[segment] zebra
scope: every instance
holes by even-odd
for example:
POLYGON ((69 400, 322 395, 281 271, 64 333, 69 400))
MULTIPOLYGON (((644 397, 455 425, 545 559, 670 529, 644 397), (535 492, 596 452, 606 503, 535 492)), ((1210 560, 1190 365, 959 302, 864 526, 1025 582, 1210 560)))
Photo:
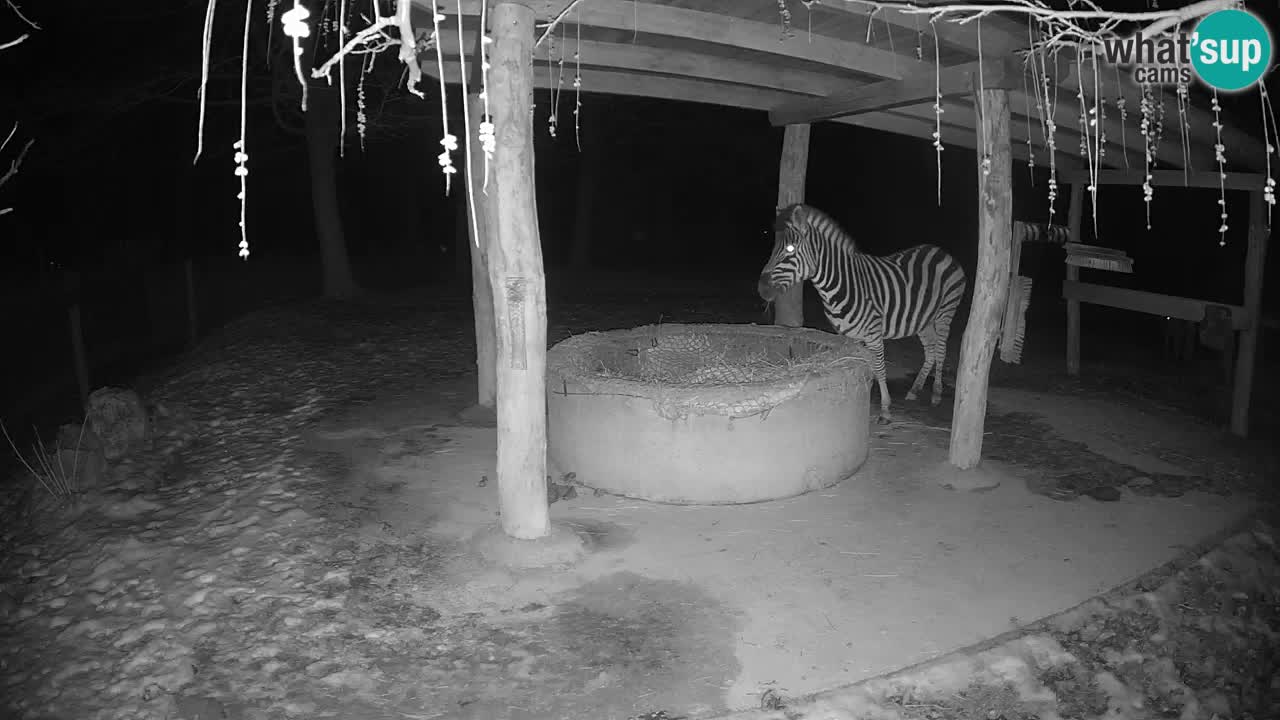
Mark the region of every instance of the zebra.
POLYGON ((778 210, 775 222, 775 241, 772 253, 758 280, 758 294, 769 304, 795 284, 810 280, 822 299, 826 315, 836 332, 864 342, 873 354, 872 368, 879 388, 881 406, 878 422, 885 425, 892 421, 884 361, 884 340, 917 335, 924 349, 924 363, 906 397, 913 401, 922 388, 932 368, 935 372, 932 399, 934 406, 941 403, 943 371, 951 322, 968 286, 964 270, 950 254, 934 245, 918 245, 884 257, 859 253, 855 241, 825 212, 804 204, 794 204, 778 210))

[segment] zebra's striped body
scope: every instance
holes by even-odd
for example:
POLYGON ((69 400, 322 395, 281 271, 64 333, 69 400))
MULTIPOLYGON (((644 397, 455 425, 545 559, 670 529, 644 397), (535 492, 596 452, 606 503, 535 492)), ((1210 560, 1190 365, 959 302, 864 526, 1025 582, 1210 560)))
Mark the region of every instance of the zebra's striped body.
POLYGON ((951 322, 968 286, 963 269, 948 253, 933 245, 920 245, 886 256, 873 256, 859 252, 854 241, 831 217, 812 207, 801 204, 779 210, 775 226, 776 234, 774 250, 758 281, 759 295, 769 303, 798 283, 809 280, 822 298, 827 318, 838 332, 864 342, 873 354, 873 368, 881 398, 880 422, 891 422, 890 402, 884 362, 884 340, 917 335, 924 349, 924 363, 906 398, 915 399, 933 369, 934 379, 932 402, 936 405, 941 402, 943 368, 951 322))

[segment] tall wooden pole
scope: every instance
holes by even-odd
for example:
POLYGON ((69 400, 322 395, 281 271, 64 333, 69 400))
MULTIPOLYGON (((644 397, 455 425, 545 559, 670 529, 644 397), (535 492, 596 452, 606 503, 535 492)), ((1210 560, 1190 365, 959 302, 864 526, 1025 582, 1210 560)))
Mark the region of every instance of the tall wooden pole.
MULTIPOLYGON (((1078 376, 1080 372, 1080 301, 1070 298, 1067 302, 1067 375, 1078 376)), ((1071 189, 1068 222, 1068 242, 1080 243, 1083 209, 1083 193, 1085 188, 1083 183, 1073 183, 1071 189)), ((1066 265, 1066 281, 1077 282, 1079 278, 1079 267, 1074 265, 1066 265)))
POLYGON ((969 318, 962 342, 950 443, 950 463, 964 471, 973 468, 980 462, 989 380, 989 372, 1009 284, 1013 236, 1012 213, 1012 171, 1009 96, 1008 90, 994 89, 977 92, 978 126, 978 185, 979 189, 978 260, 972 285, 974 289, 969 318), (990 163, 984 163, 984 147, 990 163))
POLYGON ((497 144, 492 164, 490 195, 495 209, 488 250, 489 271, 497 333, 497 472, 502 529, 513 538, 529 540, 546 536, 550 532, 546 491, 546 412, 545 379, 547 323, 545 279, 535 205, 532 121, 534 12, 522 3, 497 2, 492 11, 493 46, 489 87, 497 144))
POLYGON ((472 288, 477 377, 477 406, 488 411, 496 410, 497 384, 497 342, 494 312, 494 299, 489 274, 487 250, 493 242, 493 234, 496 190, 493 178, 494 168, 490 166, 488 188, 485 181, 485 160, 478 134, 479 123, 483 121, 484 101, 478 96, 481 91, 481 44, 485 33, 479 32, 477 36, 474 55, 470 63, 473 72, 468 80, 468 111, 471 127, 467 140, 470 160, 466 180, 469 184, 471 198, 463 198, 465 207, 461 217, 467 228, 463 233, 467 241, 472 288))
MULTIPOLYGON (((780 159, 777 209, 804 201, 811 125, 805 124, 786 125, 780 159)), ((794 286, 774 301, 774 323, 778 325, 797 327, 803 326, 803 283, 794 286)))
POLYGON ((1240 334, 1238 363, 1234 383, 1231 426, 1232 433, 1241 437, 1247 436, 1252 385, 1256 362, 1258 341, 1261 330, 1261 301, 1263 290, 1266 253, 1269 236, 1266 206, 1263 193, 1254 191, 1250 195, 1250 219, 1243 299, 1247 325, 1240 334))

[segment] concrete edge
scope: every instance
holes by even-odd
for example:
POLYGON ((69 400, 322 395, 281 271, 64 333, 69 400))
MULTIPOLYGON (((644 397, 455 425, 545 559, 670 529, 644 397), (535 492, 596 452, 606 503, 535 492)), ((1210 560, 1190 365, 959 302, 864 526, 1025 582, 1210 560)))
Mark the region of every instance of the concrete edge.
POLYGON ((1267 513, 1265 509, 1254 509, 1240 519, 1188 548, 1173 559, 1141 574, 1102 593, 1055 614, 1041 618, 1021 627, 952 651, 941 656, 849 684, 792 699, 785 707, 775 710, 748 708, 717 715, 703 716, 697 720, 796 720, 817 715, 834 705, 855 705, 868 703, 875 689, 902 683, 906 678, 945 666, 969 662, 971 657, 998 647, 1016 643, 1031 635, 1046 631, 1059 619, 1078 612, 1092 604, 1113 600, 1132 594, 1147 585, 1158 585, 1187 568, 1231 538, 1248 531, 1259 523, 1267 513))

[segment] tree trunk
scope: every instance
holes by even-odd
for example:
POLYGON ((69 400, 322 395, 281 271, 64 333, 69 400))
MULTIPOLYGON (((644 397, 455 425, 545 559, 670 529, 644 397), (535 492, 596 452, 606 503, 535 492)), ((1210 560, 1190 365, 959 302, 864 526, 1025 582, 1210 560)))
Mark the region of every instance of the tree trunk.
POLYGON ((494 39, 489 88, 497 140, 490 194, 496 207, 492 241, 487 249, 497 332, 497 471, 502 528, 509 536, 525 540, 543 537, 550 533, 546 492, 546 289, 535 203, 532 110, 534 13, 528 6, 501 1, 493 7, 492 17, 494 39))
POLYGON ((308 151, 313 211, 317 235, 320 244, 324 295, 329 298, 346 300, 354 297, 358 291, 351 269, 339 208, 337 184, 337 145, 339 138, 339 100, 337 91, 326 86, 313 84, 309 89, 309 104, 305 117, 305 131, 308 151))
POLYGON ((968 322, 962 343, 950 442, 950 463, 964 471, 976 467, 980 462, 990 369, 1009 283, 1013 236, 1012 215, 1012 175, 1009 97, 1008 90, 982 90, 975 104, 979 110, 978 127, 979 220, 978 260, 973 283, 974 291, 968 322), (983 168, 983 147, 988 147, 990 168, 983 168))
MULTIPOLYGON (((810 136, 810 124, 786 126, 781 153, 778 188, 778 209, 804 201, 810 136)), ((801 328, 804 324, 803 308, 804 283, 800 282, 774 301, 774 324, 801 328)))

